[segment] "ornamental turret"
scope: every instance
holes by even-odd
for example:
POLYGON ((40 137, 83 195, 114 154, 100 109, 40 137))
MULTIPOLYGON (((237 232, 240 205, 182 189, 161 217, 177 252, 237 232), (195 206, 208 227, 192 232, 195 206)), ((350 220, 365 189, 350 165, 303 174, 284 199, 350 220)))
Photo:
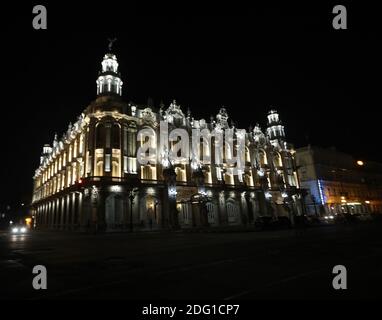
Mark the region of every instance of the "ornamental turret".
POLYGON ((283 147, 285 138, 284 126, 283 125, 276 110, 270 110, 267 117, 268 118, 267 129, 267 135, 272 145, 275 146, 283 147))
POLYGON ((109 53, 105 54, 105 55, 101 64, 102 68, 99 74, 97 81, 96 80, 97 86, 97 95, 113 94, 122 95, 122 85, 123 83, 120 77, 120 73, 118 71, 118 67, 119 65, 115 54, 112 53, 112 45, 115 40, 110 40, 109 47, 109 53))

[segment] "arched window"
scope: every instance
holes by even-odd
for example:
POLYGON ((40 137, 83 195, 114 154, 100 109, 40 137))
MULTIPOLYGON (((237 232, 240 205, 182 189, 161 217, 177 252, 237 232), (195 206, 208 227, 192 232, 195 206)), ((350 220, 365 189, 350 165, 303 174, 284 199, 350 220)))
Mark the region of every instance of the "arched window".
POLYGON ((274 155, 274 165, 276 168, 281 167, 282 167, 282 161, 281 156, 277 151, 274 155))
POLYGON ((96 128, 96 148, 104 148, 105 144, 105 128, 104 124, 98 124, 96 128))
POLYGON ((84 144, 84 134, 81 134, 79 140, 79 152, 82 156, 84 144))
POLYGON ((234 185, 234 177, 232 173, 231 172, 227 172, 224 174, 224 178, 225 184, 232 185, 234 185))
POLYGON ((252 175, 250 171, 249 173, 245 174, 244 177, 245 184, 248 186, 252 186, 254 185, 252 175))
POLYGON ((118 161, 112 161, 112 176, 115 177, 120 177, 119 166, 119 165, 118 161))
POLYGON ((151 180, 152 178, 152 169, 150 165, 143 165, 145 166, 141 166, 141 179, 147 180, 151 180))
POLYGON ((175 168, 176 176, 176 181, 185 182, 186 182, 186 175, 185 166, 182 165, 181 167, 177 167, 175 168))
POLYGON ((263 167, 267 164, 268 164, 266 154, 264 150, 260 150, 258 151, 260 166, 263 167))
POLYGON ((116 149, 120 149, 120 126, 117 124, 113 124, 112 129, 112 148, 116 149))
POLYGON ((72 145, 69 146, 68 161, 71 162, 72 160, 72 145))
POLYGON ((95 154, 95 170, 94 175, 97 176, 103 176, 104 172, 104 150, 102 149, 96 149, 95 154))
POLYGON ((229 160, 231 160, 233 156, 233 152, 231 151, 233 151, 230 144, 227 141, 224 145, 224 154, 223 156, 226 161, 229 160))
POLYGON ((77 156, 77 137, 74 142, 73 154, 73 158, 76 158, 77 156))
POLYGON ((208 223, 213 224, 215 224, 217 221, 217 210, 215 204, 211 202, 207 202, 206 205, 207 211, 208 223))
POLYGON ((96 172, 95 176, 103 176, 103 161, 97 161, 96 168, 96 172))
POLYGON ((238 207, 234 201, 230 200, 228 200, 226 204, 227 214, 228 222, 231 223, 237 223, 239 219, 239 212, 238 207))

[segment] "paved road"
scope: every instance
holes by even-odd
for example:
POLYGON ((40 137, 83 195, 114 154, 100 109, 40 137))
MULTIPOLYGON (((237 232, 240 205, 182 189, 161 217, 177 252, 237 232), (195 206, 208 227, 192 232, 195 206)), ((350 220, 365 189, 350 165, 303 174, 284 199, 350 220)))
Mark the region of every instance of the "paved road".
POLYGON ((0 233, 0 299, 18 298, 39 299, 43 298, 66 299, 108 298, 129 299, 289 299, 300 298, 313 299, 382 298, 382 225, 363 224, 350 226, 337 226, 309 229, 298 235, 292 230, 264 232, 210 233, 162 233, 93 235, 68 233, 34 232, 24 236, 16 236, 0 233), (339 264, 346 265, 348 273, 348 291, 335 291, 332 287, 332 267, 339 264), (48 290, 32 290, 32 267, 38 264, 46 265, 48 272, 48 290))

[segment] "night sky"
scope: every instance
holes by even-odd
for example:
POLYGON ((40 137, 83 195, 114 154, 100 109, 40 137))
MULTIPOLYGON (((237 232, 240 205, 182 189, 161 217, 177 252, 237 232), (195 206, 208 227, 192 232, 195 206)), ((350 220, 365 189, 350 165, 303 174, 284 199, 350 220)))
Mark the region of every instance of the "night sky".
POLYGON ((30 200, 33 174, 39 163, 39 157, 44 143, 52 143, 55 131, 60 136, 96 96, 96 80, 102 58, 107 50, 107 38, 118 37, 113 49, 119 60, 125 100, 144 105, 150 96, 157 107, 162 100, 167 107, 174 98, 186 110, 190 108, 194 117, 208 119, 224 105, 239 128, 246 128, 259 122, 264 129, 267 110, 272 106, 278 110, 285 125, 288 141, 299 147, 309 144, 326 147, 334 146, 359 158, 382 161, 379 148, 381 119, 378 114, 380 103, 381 39, 370 9, 348 6, 348 30, 337 31, 332 28, 332 5, 243 8, 234 11, 227 7, 204 13, 184 9, 177 13, 155 16, 155 8, 144 11, 129 10, 121 5, 110 8, 97 6, 74 8, 66 2, 60 6, 48 4, 48 30, 32 30, 32 5, 19 4, 17 8, 3 9, 1 36, 2 93, 1 98, 2 124, 1 128, 2 148, 0 173, 2 180, 0 208, 30 200))

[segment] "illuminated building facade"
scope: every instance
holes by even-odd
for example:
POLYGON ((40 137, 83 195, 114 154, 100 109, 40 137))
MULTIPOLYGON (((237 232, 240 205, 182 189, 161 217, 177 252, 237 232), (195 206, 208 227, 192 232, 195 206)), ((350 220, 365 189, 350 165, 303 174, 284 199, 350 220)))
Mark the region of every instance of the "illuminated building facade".
POLYGON ((296 161, 298 168, 301 187, 309 190, 309 195, 305 197, 307 213, 312 214, 335 214, 344 213, 355 214, 378 213, 382 213, 382 164, 366 161, 356 160, 351 156, 338 151, 332 148, 328 149, 308 146, 296 150, 296 161))
POLYGON ((83 111, 74 124, 70 124, 61 139, 54 137, 53 145, 44 145, 39 168, 35 172, 32 206, 37 227, 76 230, 94 228, 100 231, 130 229, 136 230, 149 229, 163 229, 244 225, 253 224, 258 216, 280 217, 303 214, 303 202, 298 183, 293 149, 285 140, 284 127, 276 110, 270 111, 267 117, 267 128, 264 134, 258 124, 248 132, 243 133, 228 123, 229 117, 225 108, 221 108, 217 115, 209 121, 193 119, 189 110, 186 115, 174 100, 167 108, 163 105, 154 111, 152 107, 125 103, 122 98, 122 82, 118 69, 118 62, 114 53, 108 53, 103 58, 101 71, 97 80, 97 98, 83 111), (168 151, 159 148, 162 131, 160 123, 166 123, 168 132, 176 128, 191 136, 193 129, 220 131, 232 130, 235 141, 240 134, 244 142, 245 164, 235 175, 235 165, 227 160, 238 151, 229 148, 225 141, 219 143, 210 135, 187 157, 180 157, 170 161, 166 155, 176 147, 176 141, 170 141, 168 151), (143 164, 136 157, 144 145, 148 147, 147 151, 150 162, 143 164), (152 138, 139 134, 143 129, 152 132, 152 138), (224 155, 218 164, 214 158, 218 151, 224 155))

